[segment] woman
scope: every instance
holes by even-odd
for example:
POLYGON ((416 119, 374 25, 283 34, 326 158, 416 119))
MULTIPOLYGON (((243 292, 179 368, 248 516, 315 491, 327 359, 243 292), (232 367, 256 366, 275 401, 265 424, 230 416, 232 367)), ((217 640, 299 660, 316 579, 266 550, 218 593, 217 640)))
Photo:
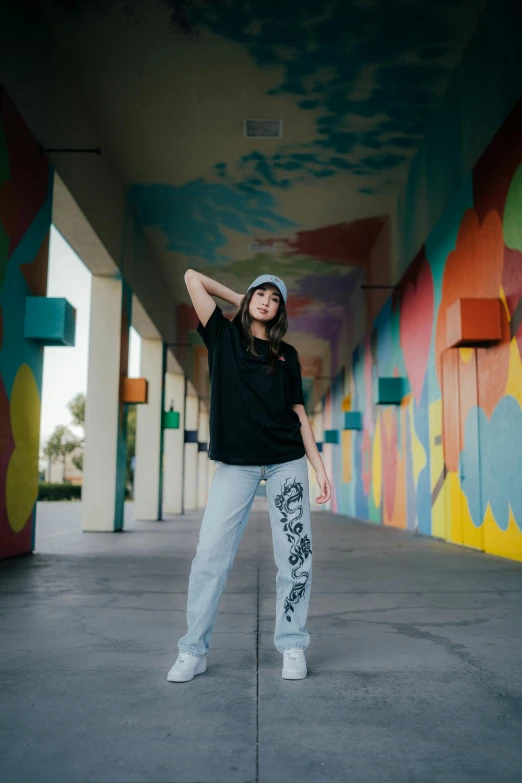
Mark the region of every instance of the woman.
POLYGON ((300 366, 297 351, 282 339, 288 328, 286 286, 280 278, 266 274, 255 279, 243 296, 200 273, 190 269, 185 274, 186 285, 199 320, 197 329, 207 347, 211 388, 209 457, 217 463, 201 527, 198 545, 190 573, 187 608, 188 631, 178 642, 179 656, 167 675, 170 682, 188 681, 206 670, 206 658, 220 600, 260 481, 265 479, 277 574, 276 583, 276 618, 274 645, 283 655, 283 678, 302 679, 307 673, 304 651, 311 643, 306 624, 310 595, 312 563, 309 485, 305 452, 314 468, 321 494, 315 499, 318 504, 330 500, 331 489, 304 406, 300 366), (217 296, 240 308, 230 322, 211 296, 217 296))

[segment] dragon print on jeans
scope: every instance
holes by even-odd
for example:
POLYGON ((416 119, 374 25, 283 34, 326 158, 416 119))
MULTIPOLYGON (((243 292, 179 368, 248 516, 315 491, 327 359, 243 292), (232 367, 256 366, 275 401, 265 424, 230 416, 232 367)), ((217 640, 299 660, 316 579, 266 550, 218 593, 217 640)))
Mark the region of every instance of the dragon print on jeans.
POLYGON ((310 538, 305 535, 301 537, 304 525, 299 521, 303 515, 303 487, 301 483, 287 477, 281 489, 281 493, 275 496, 275 504, 281 515, 280 521, 284 525, 283 529, 290 544, 290 551, 289 562, 292 567, 292 579, 296 580, 293 585, 289 594, 285 599, 284 610, 287 621, 291 622, 291 612, 295 612, 293 604, 297 604, 304 593, 307 580, 309 576, 309 572, 302 570, 305 560, 312 554, 310 538))

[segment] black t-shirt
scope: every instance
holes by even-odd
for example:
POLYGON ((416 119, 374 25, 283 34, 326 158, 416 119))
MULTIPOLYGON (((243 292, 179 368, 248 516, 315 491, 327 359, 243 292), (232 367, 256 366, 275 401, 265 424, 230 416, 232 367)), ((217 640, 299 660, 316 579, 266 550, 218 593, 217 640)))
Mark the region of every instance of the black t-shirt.
POLYGON ((211 390, 209 427, 210 431, 209 458, 226 463, 242 465, 270 465, 297 459, 305 455, 299 416, 291 404, 304 403, 300 368, 296 350, 288 343, 281 341, 283 360, 279 360, 273 373, 268 375, 263 365, 268 364, 269 341, 254 337, 257 357, 247 350, 247 342, 239 325, 228 320, 217 304, 204 328, 200 320, 197 329, 207 347, 211 390))

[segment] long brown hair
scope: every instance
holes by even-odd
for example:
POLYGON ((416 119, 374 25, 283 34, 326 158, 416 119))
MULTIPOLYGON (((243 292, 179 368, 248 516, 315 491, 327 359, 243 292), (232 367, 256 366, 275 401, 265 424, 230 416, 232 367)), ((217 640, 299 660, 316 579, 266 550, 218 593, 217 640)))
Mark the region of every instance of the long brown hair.
MULTIPOLYGON (((271 374, 275 371, 281 352, 281 342, 288 329, 288 320, 286 307, 282 296, 280 295, 279 307, 275 317, 266 325, 266 332, 269 342, 267 374, 271 374)), ((239 325, 247 342, 247 350, 251 351, 253 355, 257 356, 261 355, 256 352, 254 337, 252 330, 253 319, 249 311, 250 302, 256 290, 263 287, 263 283, 255 288, 249 289, 243 299, 237 313, 233 316, 232 321, 239 325)))

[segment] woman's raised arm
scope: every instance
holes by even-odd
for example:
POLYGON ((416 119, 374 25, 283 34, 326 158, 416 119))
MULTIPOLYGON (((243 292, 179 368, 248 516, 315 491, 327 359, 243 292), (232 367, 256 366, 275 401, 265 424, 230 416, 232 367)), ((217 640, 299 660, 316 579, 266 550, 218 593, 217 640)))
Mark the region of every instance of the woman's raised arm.
POLYGON ((205 327, 216 306, 212 296, 216 296, 239 307, 245 295, 236 293, 229 288, 218 282, 195 270, 189 269, 185 273, 184 278, 192 302, 201 323, 205 327))

